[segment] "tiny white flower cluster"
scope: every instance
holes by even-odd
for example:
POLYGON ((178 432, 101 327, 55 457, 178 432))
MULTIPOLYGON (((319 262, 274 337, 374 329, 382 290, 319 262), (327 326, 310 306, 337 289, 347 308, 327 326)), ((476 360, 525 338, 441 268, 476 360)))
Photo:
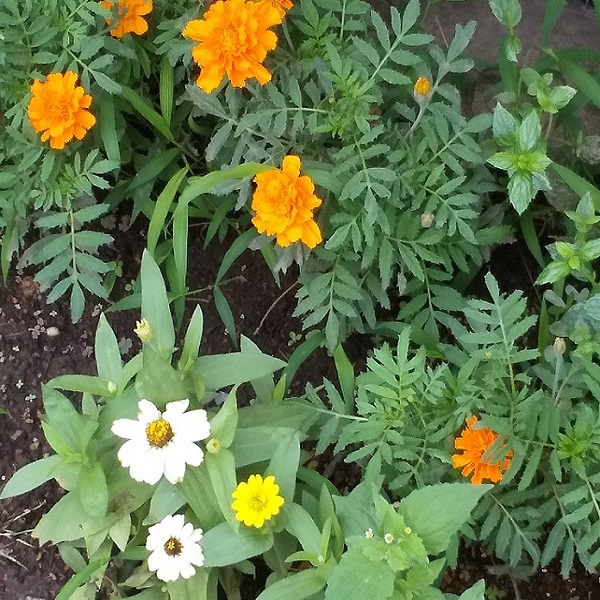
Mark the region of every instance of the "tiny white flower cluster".
MULTIPOLYGON (((119 450, 117 456, 123 467, 128 468, 131 478, 154 486, 163 476, 173 484, 180 482, 184 477, 187 465, 200 466, 204 459, 204 452, 195 442, 209 438, 210 426, 206 411, 201 409, 188 411, 189 399, 167 403, 165 411, 161 412, 152 402, 142 398, 138 404, 138 419, 119 419, 114 421, 111 429, 114 434, 127 440, 119 450)), ((185 523, 183 515, 169 515, 160 522, 149 528, 146 547, 151 553, 148 559, 148 570, 155 571, 158 578, 164 581, 174 581, 180 577, 188 578, 194 575, 196 566, 204 565, 204 556, 199 542, 203 534, 202 529, 195 529, 191 523, 185 523)))

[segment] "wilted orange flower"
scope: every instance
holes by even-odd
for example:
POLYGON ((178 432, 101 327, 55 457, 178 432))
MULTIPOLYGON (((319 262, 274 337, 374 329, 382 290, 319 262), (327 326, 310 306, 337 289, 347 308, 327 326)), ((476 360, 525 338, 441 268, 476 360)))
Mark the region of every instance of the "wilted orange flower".
POLYGON ((489 458, 482 460, 483 456, 499 437, 494 431, 488 428, 475 429, 471 428, 479 420, 475 415, 466 419, 466 427, 454 443, 456 449, 465 451, 461 454, 452 455, 452 463, 455 468, 463 467, 461 473, 465 476, 474 473, 471 480, 473 484, 481 484, 485 478, 495 483, 502 479, 502 472, 509 468, 513 454, 512 449, 504 459, 496 462, 490 462, 489 458))
POLYGON ((260 173, 253 179, 257 186, 252 199, 252 209, 257 212, 251 221, 259 232, 277 236, 276 240, 278 245, 285 247, 300 240, 311 249, 322 241, 321 231, 313 218, 313 210, 323 202, 314 193, 314 185, 309 176, 300 176, 301 161, 297 156, 289 155, 283 159, 282 170, 274 169, 260 173))
POLYGON ((282 19, 278 10, 268 3, 260 3, 242 0, 217 0, 206 12, 203 20, 191 20, 183 30, 182 35, 200 43, 192 49, 193 60, 202 68, 196 84, 208 94, 216 89, 226 74, 234 87, 244 87, 247 79, 256 78, 262 86, 270 80, 272 76, 262 63, 266 57, 267 52, 276 47, 277 35, 268 28, 281 23, 282 19))
MULTIPOLYGON (((119 39, 128 33, 134 33, 138 35, 144 34, 148 29, 148 25, 143 16, 150 14, 153 8, 152 0, 119 0, 118 9, 119 19, 115 26, 111 28, 111 35, 119 39)), ((101 0, 100 5, 110 10, 114 5, 114 0, 101 0)), ((112 22, 112 18, 107 18, 105 22, 110 26, 112 22)))
POLYGON ((430 95, 432 87, 430 80, 425 77, 419 77, 414 84, 413 93, 417 103, 428 99, 430 95))
POLYGON ((278 12, 282 21, 288 9, 292 9, 293 3, 289 0, 258 0, 258 4, 264 4, 271 7, 275 8, 278 12))
POLYGON ((72 138, 82 139, 86 133, 96 122, 96 118, 87 109, 91 106, 92 97, 86 94, 83 87, 75 85, 78 77, 76 73, 68 71, 64 74, 60 73, 50 73, 44 82, 35 79, 31 87, 32 97, 28 106, 28 117, 36 132, 41 134, 41 141, 50 140, 50 147, 54 149, 63 149, 72 138))

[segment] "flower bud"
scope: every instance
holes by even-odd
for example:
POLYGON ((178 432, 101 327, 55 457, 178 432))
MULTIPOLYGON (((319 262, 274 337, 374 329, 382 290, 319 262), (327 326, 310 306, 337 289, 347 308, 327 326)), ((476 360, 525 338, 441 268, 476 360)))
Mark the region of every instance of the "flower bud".
POLYGON ((221 447, 219 442, 216 438, 212 438, 207 442, 206 447, 207 451, 212 454, 215 454, 219 452, 221 447))
POLYGON ((423 213, 420 218, 421 226, 425 228, 429 228, 433 223, 434 219, 434 215, 431 213, 423 213))
POLYGON ((419 77, 416 81, 413 88, 413 94, 416 101, 420 103, 428 101, 431 96, 432 90, 432 86, 431 82, 428 78, 424 77, 419 77))
POLYGON ((116 384, 114 382, 110 381, 108 383, 108 390, 110 394, 114 394, 117 390, 118 389, 116 384))
POLYGON ((406 535, 410 535, 412 533, 412 529, 408 526, 406 528, 405 526, 404 532, 406 535))
POLYGON ((566 344, 564 339, 560 337, 556 337, 553 344, 553 349, 554 351, 557 356, 561 356, 565 353, 566 349, 566 344))
POLYGON ((140 321, 136 321, 136 327, 134 331, 139 338, 143 343, 147 343, 153 338, 154 334, 153 329, 151 325, 145 318, 140 321))

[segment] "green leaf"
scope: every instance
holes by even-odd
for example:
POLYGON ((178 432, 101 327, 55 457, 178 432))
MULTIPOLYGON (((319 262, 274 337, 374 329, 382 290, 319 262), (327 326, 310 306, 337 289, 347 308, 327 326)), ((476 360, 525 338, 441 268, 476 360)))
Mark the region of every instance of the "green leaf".
POLYGON ((256 600, 303 600, 311 597, 319 592, 326 585, 328 573, 332 569, 329 563, 322 567, 309 569, 289 575, 282 579, 270 585, 260 594, 256 600))
POLYGON ((512 31, 516 25, 520 22, 522 15, 521 6, 519 0, 487 0, 492 11, 492 12, 499 22, 512 31))
POLYGON ((210 421, 211 436, 217 439, 222 448, 228 448, 233 442, 238 422, 238 414, 236 392, 236 387, 230 393, 218 412, 210 421))
POLYGON ((122 368, 121 357, 118 342, 115 334, 105 316, 101 314, 96 331, 95 342, 95 356, 98 374, 107 381, 115 383, 120 380, 122 368))
POLYGON ((108 490, 105 473, 99 463, 96 462, 81 469, 79 475, 76 489, 82 507, 90 517, 97 519, 105 516, 108 508, 108 490))
POLYGON ((124 85, 120 87, 121 94, 124 99, 131 104, 131 106, 159 132, 169 141, 175 143, 175 141, 171 132, 168 124, 163 117, 144 101, 134 90, 124 85))
POLYGON ((395 575, 384 560, 374 561, 367 559, 359 546, 355 545, 345 552, 329 577, 328 583, 325 593, 325 600, 339 600, 345 598, 371 598, 379 600, 384 600, 393 594, 395 575))
POLYGON ((522 214, 526 209, 534 196, 531 174, 527 172, 518 171, 513 174, 509 181, 508 188, 509 200, 518 213, 522 214))
POLYGON ((115 110, 113 96, 109 94, 103 94, 100 102, 99 123, 101 136, 107 158, 119 165, 121 164, 121 158, 119 142, 116 131, 115 110))
POLYGON ((184 341, 184 345, 179 362, 179 369, 186 372, 193 364, 198 357, 201 342, 203 333, 203 315, 201 307, 198 305, 194 310, 188 326, 184 341))
POLYGON ((514 117, 498 102, 494 110, 492 123, 493 135, 497 143, 503 146, 511 146, 513 142, 517 129, 517 123, 514 117))
POLYGON ((187 168, 182 168, 173 175, 160 194, 156 201, 148 229, 147 238, 147 250, 154 255, 157 243, 173 201, 178 190, 187 172, 187 168))
POLYGON ((180 578, 174 581, 167 582, 166 586, 170 600, 207 600, 211 597, 208 593, 208 586, 210 573, 209 569, 196 567, 196 571, 194 575, 188 579, 180 578))
POLYGON ((398 513, 403 516, 407 524, 422 540, 429 555, 438 555, 447 548, 452 538, 469 518, 471 512, 475 507, 481 496, 493 487, 492 485, 473 485, 465 483, 453 483, 427 486, 412 492, 400 502, 398 513))
POLYGON ((285 363, 281 360, 261 353, 253 352, 238 352, 220 355, 201 356, 197 359, 193 371, 203 379, 208 390, 218 390, 233 385, 244 383, 273 373, 285 367, 285 363))
POLYGON ((282 440, 275 450, 273 454, 265 475, 273 475, 280 489, 280 494, 287 502, 291 502, 294 496, 296 481, 296 475, 300 460, 300 445, 298 431, 296 433, 282 440))
POLYGON ((152 347, 145 345, 143 349, 142 382, 144 397, 154 403, 162 409, 168 402, 180 400, 187 398, 188 394, 182 379, 182 374, 172 367, 170 361, 155 351, 152 347))
POLYGON ((286 508, 286 514, 287 518, 285 528, 289 532, 298 540, 304 550, 308 553, 318 556, 320 552, 321 533, 313 519, 306 509, 295 503, 290 503, 286 508))
POLYGON ((270 532, 251 528, 242 525, 236 532, 228 523, 222 523, 204 533, 202 544, 205 556, 205 567, 221 567, 231 565, 264 553, 273 546, 273 536, 270 532))
POLYGON ((217 185, 228 182, 234 179, 240 179, 256 175, 257 173, 271 169, 270 165, 263 165, 253 162, 248 162, 229 169, 212 172, 202 176, 190 178, 187 185, 182 192, 181 197, 184 202, 189 203, 194 199, 204 194, 211 192, 217 185))
POLYGON ((5 485, 0 496, 0 500, 2 500, 26 493, 34 489, 53 478, 57 476, 60 467, 64 462, 60 456, 56 455, 52 455, 32 462, 24 466, 15 473, 13 475, 5 485))
POLYGON ((174 70, 166 57, 163 58, 160 69, 160 75, 159 96, 162 116, 167 127, 170 127, 173 106, 174 86, 174 70))
POLYGON ((482 578, 467 590, 460 595, 459 600, 485 600, 485 582, 482 578))
POLYGON ((237 523, 232 507, 232 494, 236 488, 237 484, 234 455, 226 448, 222 448, 215 454, 208 453, 205 457, 205 463, 217 502, 222 513, 231 526, 235 527, 237 523))
POLYGON ((522 151, 530 151, 534 150, 540 141, 541 131, 541 126, 539 118, 535 111, 531 111, 523 120, 517 130, 517 140, 519 147, 522 151))
POLYGON ((219 315, 235 347, 238 347, 234 316, 230 306, 225 296, 219 286, 215 285, 213 289, 213 295, 216 308, 219 315))
POLYGON ((155 331, 153 340, 156 344, 159 353, 165 358, 170 357, 173 351, 175 340, 175 334, 165 284, 159 268, 149 251, 144 250, 141 269, 142 299, 142 318, 147 320, 155 331))

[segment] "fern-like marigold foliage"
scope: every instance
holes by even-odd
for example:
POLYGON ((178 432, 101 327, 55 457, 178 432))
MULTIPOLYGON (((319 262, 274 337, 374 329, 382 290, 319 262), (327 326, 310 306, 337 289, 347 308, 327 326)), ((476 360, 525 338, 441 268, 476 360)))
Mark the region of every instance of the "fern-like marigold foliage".
POLYGON ((485 478, 496 484, 502 479, 502 472, 509 468, 513 454, 512 449, 504 459, 496 462, 491 462, 489 458, 483 461, 483 456, 491 447, 499 436, 490 428, 472 429, 478 419, 475 415, 466 419, 466 426, 462 433, 455 441, 454 445, 457 450, 463 450, 463 454, 456 454, 451 457, 454 468, 464 467, 461 472, 463 476, 468 476, 473 473, 471 480, 472 484, 481 484, 485 478))
MULTIPOLYGON (((144 17, 152 12, 152 0, 119 0, 119 19, 115 25, 110 29, 110 35, 118 38, 122 37, 127 33, 134 33, 140 36, 148 30, 148 24, 144 17)), ((110 10, 114 5, 113 0, 101 0, 100 5, 110 10)), ((108 18, 105 23, 112 25, 112 18, 108 18)))
MULTIPOLYGON (((116 38, 120 38, 129 33, 134 33, 138 35, 144 34, 148 29, 148 25, 144 17, 152 11, 153 7, 152 0, 119 0, 118 7, 119 18, 117 22, 111 29, 111 35, 116 38)), ((110 10, 114 6, 114 1, 110 0, 102 0, 99 4, 110 10)), ((107 17, 106 22, 110 26, 113 20, 107 17)))
POLYGON ((76 73, 69 71, 65 73, 50 73, 44 83, 36 79, 31 86, 32 97, 28 106, 28 117, 36 132, 41 134, 41 141, 50 140, 50 148, 62 150, 72 138, 83 139, 87 132, 96 122, 94 115, 87 110, 91 105, 92 97, 86 94, 84 88, 76 85, 78 77, 76 73))
POLYGON ((244 87, 248 79, 256 78, 262 86, 271 80, 271 74, 262 63, 265 59, 268 51, 273 50, 277 43, 277 36, 270 28, 281 23, 282 19, 280 12, 269 3, 260 3, 242 0, 217 0, 206 12, 203 19, 190 21, 183 30, 183 35, 199 43, 193 48, 192 55, 195 62, 202 68, 196 84, 208 94, 218 87, 225 74, 234 87, 244 87))
POLYGON ((252 201, 252 209, 257 212, 252 221, 258 232, 276 236, 278 246, 286 247, 299 240, 312 249, 322 241, 321 231, 313 218, 313 210, 323 202, 314 193, 314 185, 309 176, 300 176, 301 161, 298 156, 288 155, 283 160, 282 170, 272 169, 256 175, 254 181, 257 185, 252 201))

